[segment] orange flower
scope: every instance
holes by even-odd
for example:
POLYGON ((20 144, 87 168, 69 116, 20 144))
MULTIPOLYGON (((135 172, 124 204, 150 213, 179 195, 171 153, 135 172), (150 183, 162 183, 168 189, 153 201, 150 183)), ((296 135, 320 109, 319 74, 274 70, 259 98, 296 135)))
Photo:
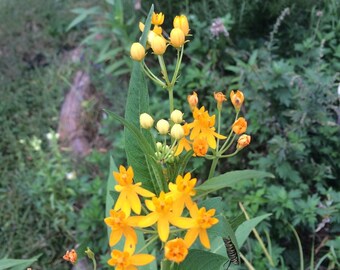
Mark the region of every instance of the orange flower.
POLYGON ((235 91, 237 92, 231 91, 230 96, 231 101, 234 107, 237 111, 239 111, 244 101, 244 97, 243 93, 239 90, 235 91))
POLYGON ((171 240, 166 243, 164 249, 165 253, 165 257, 169 260, 178 263, 182 262, 186 257, 188 253, 188 248, 185 242, 182 238, 178 238, 171 240))
POLYGON ((245 119, 242 117, 241 117, 237 119, 232 126, 232 130, 233 130, 235 134, 240 135, 244 133, 245 132, 246 132, 247 127, 247 123, 245 119))
POLYGON ((187 100, 189 104, 192 111, 197 107, 198 101, 198 97, 196 92, 194 90, 192 95, 188 95, 187 100))
POLYGON ((203 105, 200 109, 196 108, 194 109, 193 114, 194 120, 193 122, 189 124, 189 128, 192 128, 192 130, 189 138, 194 140, 198 137, 203 138, 205 137, 208 144, 210 148, 215 149, 216 147, 216 142, 215 137, 221 139, 226 139, 226 137, 215 132, 215 115, 211 116, 209 116, 208 111, 206 111, 204 107, 203 105))
POLYGON ((249 145, 251 141, 251 136, 244 134, 240 136, 238 140, 237 147, 237 149, 241 149, 249 145))
POLYGON ((196 156, 201 156, 199 157, 205 156, 208 150, 208 143, 206 139, 198 137, 199 138, 194 139, 193 143, 193 147, 194 153, 196 156))
POLYGON ((137 243, 137 237, 136 233, 132 227, 137 225, 135 219, 135 217, 129 217, 122 211, 118 211, 110 210, 110 217, 105 218, 104 220, 107 225, 111 228, 111 232, 109 241, 109 245, 112 246, 116 245, 119 241, 123 235, 124 235, 126 239, 125 246, 125 250, 130 248, 134 249, 134 247, 137 243))
POLYGON ((111 255, 111 259, 108 260, 108 264, 111 266, 114 266, 116 270, 135 270, 139 269, 135 266, 141 266, 146 265, 152 262, 155 258, 154 256, 147 254, 136 254, 134 256, 131 252, 115 250, 112 250, 111 255))
POLYGON ((164 21, 164 14, 162 12, 158 13, 156 13, 154 12, 152 16, 151 23, 155 25, 162 25, 164 21))
POLYGON ((175 16, 173 23, 174 28, 180 28, 183 32, 186 37, 189 33, 190 29, 189 30, 189 25, 187 17, 185 15, 175 16))
POLYGON ((209 238, 207 233, 207 229, 211 228, 211 227, 219 222, 219 220, 218 219, 213 217, 215 214, 216 209, 211 209, 207 211, 206 211, 205 207, 203 207, 199 209, 198 208, 196 204, 195 204, 188 210, 190 211, 190 215, 195 221, 195 223, 187 232, 184 239, 188 246, 189 247, 193 244, 197 237, 199 236, 201 242, 203 246, 209 249, 210 247, 210 243, 209 238))
POLYGON ((216 93, 215 91, 214 96, 214 97, 217 102, 217 106, 218 110, 221 110, 222 106, 222 103, 227 100, 225 96, 222 92, 218 92, 216 93))
POLYGON ((160 240, 164 242, 167 240, 170 232, 170 224, 185 229, 191 227, 193 223, 192 219, 188 218, 180 217, 172 212, 173 208, 173 200, 170 196, 166 196, 166 195, 162 190, 159 197, 153 197, 152 200, 147 200, 145 201, 147 208, 152 212, 146 216, 140 216, 138 225, 141 227, 147 227, 151 226, 157 222, 157 228, 160 240))
POLYGON ((197 193, 194 189, 197 181, 196 177, 191 179, 191 173, 188 173, 183 177, 179 174, 176 179, 176 184, 170 182, 169 185, 169 191, 170 189, 169 195, 172 196, 173 200, 173 211, 177 216, 181 215, 185 205, 188 209, 192 206, 193 202, 191 198, 193 196, 197 193))
POLYGON ((119 171, 121 172, 113 172, 113 174, 118 183, 119 184, 115 186, 115 190, 120 193, 118 198, 115 204, 114 209, 116 211, 122 209, 127 216, 129 216, 132 209, 136 214, 140 214, 141 210, 141 203, 138 195, 145 197, 151 197, 155 196, 155 194, 141 187, 142 183, 140 182, 133 185, 133 178, 134 174, 131 166, 126 170, 124 166, 120 166, 119 171))
POLYGON ((170 33, 170 44, 174 47, 178 49, 179 48, 184 45, 185 41, 185 36, 183 32, 180 28, 173 28, 171 32, 170 33))
POLYGON ((77 254, 75 250, 73 249, 70 251, 67 250, 65 256, 64 254, 63 259, 72 263, 73 264, 75 264, 77 260, 77 254))
POLYGON ((190 130, 187 123, 182 126, 184 131, 184 137, 179 140, 176 151, 174 155, 177 156, 181 154, 184 149, 187 151, 189 151, 191 148, 190 142, 185 136, 188 136, 190 132, 190 130))

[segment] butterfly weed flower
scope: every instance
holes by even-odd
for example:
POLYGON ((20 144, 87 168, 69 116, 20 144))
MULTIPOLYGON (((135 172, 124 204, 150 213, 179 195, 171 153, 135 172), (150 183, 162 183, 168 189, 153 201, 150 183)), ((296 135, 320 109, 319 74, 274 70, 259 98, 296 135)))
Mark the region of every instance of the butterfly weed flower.
POLYGON ((162 12, 158 13, 156 13, 154 12, 152 16, 151 23, 155 25, 162 25, 164 21, 165 16, 164 15, 162 12))
POLYGON ((186 257, 188 254, 188 249, 187 245, 183 239, 181 238, 177 238, 172 240, 171 240, 166 243, 164 249, 165 258, 166 258, 171 261, 178 263, 183 262, 186 257))
POLYGON ((119 166, 119 172, 113 172, 113 174, 118 183, 119 184, 115 186, 115 190, 120 193, 118 198, 115 204, 114 209, 116 211, 122 209, 126 215, 130 216, 131 208, 136 214, 140 214, 141 210, 141 202, 138 195, 145 197, 151 197, 155 196, 155 194, 141 187, 142 183, 140 182, 134 184, 133 181, 134 172, 131 166, 127 169, 123 166, 119 166))
POLYGON ((171 133, 170 131, 171 137, 172 137, 177 140, 180 140, 184 135, 184 131, 183 127, 179 124, 174 124, 171 129, 171 133))
POLYGON ((181 217, 173 212, 173 199, 165 194, 163 190, 158 197, 153 197, 152 200, 145 200, 146 207, 152 212, 145 216, 140 216, 139 219, 138 226, 144 228, 142 227, 147 227, 151 226, 157 222, 157 229, 160 240, 164 242, 168 239, 170 231, 170 224, 171 224, 179 228, 187 229, 193 225, 193 221, 189 218, 181 217))
POLYGON ((234 107, 237 112, 239 111, 244 101, 244 94, 239 90, 238 89, 235 93, 235 91, 231 91, 230 95, 230 99, 234 107))
POLYGON ((177 124, 181 124, 183 121, 183 113, 179 110, 175 110, 171 113, 170 118, 173 122, 177 124))
POLYGON ((189 25, 187 17, 184 15, 179 15, 174 18, 173 23, 174 28, 180 28, 183 32, 186 37, 189 33, 190 29, 189 30, 189 25))
POLYGON ((130 51, 131 58, 136 61, 142 61, 144 59, 145 55, 145 48, 138 42, 136 42, 132 44, 130 51))
POLYGON ((210 241, 208 236, 207 229, 211 228, 211 227, 219 222, 220 221, 216 218, 212 216, 214 216, 216 211, 215 209, 211 209, 207 211, 205 207, 203 207, 199 209, 198 208, 196 204, 193 205, 193 206, 189 208, 190 215, 193 219, 195 221, 194 224, 187 232, 184 239, 187 244, 189 247, 193 244, 197 237, 199 237, 200 241, 204 247, 210 249, 210 241))
POLYGON ((191 150, 191 142, 185 137, 188 136, 190 133, 190 127, 189 129, 188 124, 184 124, 182 127, 184 131, 184 135, 178 142, 178 144, 176 150, 174 154, 174 156, 176 156, 180 155, 183 151, 185 149, 187 151, 191 150))
POLYGON ((208 151, 209 147, 208 143, 206 139, 207 138, 198 137, 194 139, 193 144, 193 149, 195 156, 201 157, 205 156, 208 151))
POLYGON ((146 113, 142 113, 140 116, 140 123, 141 127, 145 129, 149 129, 153 126, 154 120, 150 115, 146 113))
POLYGON ((180 28, 173 28, 170 33, 170 43, 173 47, 178 49, 179 48, 183 46, 185 42, 185 36, 183 32, 180 28))
POLYGON ((167 47, 166 42, 166 41, 163 37, 159 36, 156 36, 152 39, 151 43, 151 47, 155 55, 163 55, 165 52, 167 47))
POLYGON ((193 110, 197 107, 198 101, 198 97, 196 92, 194 90, 192 95, 188 95, 187 100, 192 111, 195 111, 193 110))
POLYGON ((232 124, 232 129, 235 134, 240 135, 246 132, 247 127, 247 123, 245 119, 246 118, 240 117, 234 122, 233 126, 232 124))
POLYGON ((109 245, 112 246, 116 245, 124 234, 126 240, 125 243, 125 248, 123 249, 126 249, 134 247, 137 243, 137 235, 134 229, 133 230, 133 226, 136 226, 136 221, 135 217, 130 217, 126 215, 123 211, 118 211, 110 210, 110 217, 105 218, 104 220, 107 225, 111 228, 111 232, 109 240, 109 245))
POLYGON ((115 267, 116 270, 138 270, 137 266, 143 266, 148 264, 155 260, 155 257, 149 254, 133 254, 133 252, 129 251, 112 250, 111 255, 111 259, 108 260, 108 264, 111 266, 115 267))
POLYGON ((217 108, 220 112, 222 108, 222 103, 227 100, 225 96, 222 92, 218 92, 216 93, 215 91, 214 96, 214 97, 217 103, 217 108))
POLYGON ((191 173, 186 173, 184 177, 183 178, 180 174, 176 178, 176 182, 174 183, 169 182, 169 191, 170 189, 169 195, 172 196, 173 200, 173 212, 177 215, 181 215, 185 206, 189 209, 193 204, 192 198, 196 193, 196 191, 194 190, 197 180, 196 178, 191 178, 191 173))
POLYGON ((250 144, 251 140, 251 136, 244 134, 240 136, 237 143, 237 149, 242 149, 250 144))
POLYGON ((67 250, 65 255, 63 257, 64 260, 67 261, 72 262, 70 263, 75 264, 77 261, 77 254, 75 250, 73 249, 70 251, 67 250))

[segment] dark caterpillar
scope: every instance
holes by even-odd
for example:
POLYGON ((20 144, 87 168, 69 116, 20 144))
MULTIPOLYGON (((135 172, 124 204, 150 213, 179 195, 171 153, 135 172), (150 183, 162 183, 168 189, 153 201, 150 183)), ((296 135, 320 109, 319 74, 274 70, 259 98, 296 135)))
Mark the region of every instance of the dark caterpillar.
POLYGON ((230 238, 223 238, 224 242, 230 262, 231 262, 236 265, 240 264, 238 255, 237 250, 232 242, 230 238))

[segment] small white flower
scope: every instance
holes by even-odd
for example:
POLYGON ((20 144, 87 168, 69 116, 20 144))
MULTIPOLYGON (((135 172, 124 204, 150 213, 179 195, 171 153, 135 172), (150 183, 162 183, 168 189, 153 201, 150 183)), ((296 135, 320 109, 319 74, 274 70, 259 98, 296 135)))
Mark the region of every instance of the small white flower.
POLYGON ((76 178, 76 176, 77 176, 75 171, 71 171, 73 172, 69 172, 66 174, 66 178, 69 180, 72 180, 76 178))

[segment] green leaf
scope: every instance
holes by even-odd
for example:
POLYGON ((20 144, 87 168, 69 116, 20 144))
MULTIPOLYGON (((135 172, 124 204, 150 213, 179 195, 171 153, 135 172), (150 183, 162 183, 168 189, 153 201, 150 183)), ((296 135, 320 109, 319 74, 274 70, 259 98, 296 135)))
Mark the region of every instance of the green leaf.
POLYGON ((216 270, 220 269, 227 263, 228 259, 224 256, 219 255, 211 252, 200 250, 189 250, 189 253, 186 259, 181 263, 177 265, 175 265, 174 269, 177 270, 187 270, 191 269, 200 270, 207 270, 216 269, 216 270))
POLYGON ((38 258, 42 255, 38 255, 30 259, 10 259, 4 258, 6 259, 0 259, 0 270, 9 269, 9 268, 13 270, 22 270, 27 269, 27 267, 31 266, 34 262, 38 260, 38 258))
MULTIPOLYGON (((116 191, 115 192, 114 187, 117 183, 113 176, 113 171, 118 171, 118 170, 112 157, 111 155, 110 158, 110 167, 109 174, 107 182, 106 200, 105 217, 109 217, 110 215, 109 211, 113 208, 114 202, 114 200, 112 196, 111 197, 111 193, 114 193, 115 195, 116 191)), ((111 231, 112 230, 108 227, 107 226, 108 238, 109 239, 111 231)))
MULTIPOLYGON (((125 115, 126 121, 130 123, 142 132, 147 139, 146 142, 149 145, 153 141, 150 133, 140 129, 139 118, 140 114, 149 112, 149 96, 145 77, 143 71, 139 62, 134 62, 129 87, 125 115)), ((140 142, 139 144, 130 128, 125 128, 124 134, 125 144, 125 148, 128 162, 133 168, 136 182, 142 182, 144 186, 150 190, 154 190, 155 187, 151 185, 152 172, 151 163, 146 160, 146 153, 143 153, 140 142)), ((145 24, 145 31, 143 32, 141 40, 142 44, 146 45, 147 32, 150 27, 153 10, 153 4, 152 6, 145 24)))
POLYGON ((235 233, 238 245, 238 246, 240 249, 248 237, 251 231, 263 220, 271 215, 272 214, 265 214, 258 217, 248 220, 244 222, 237 228, 236 233, 235 233))
MULTIPOLYGON (((155 150, 151 146, 148 141, 139 128, 136 127, 132 124, 127 121, 123 118, 116 114, 107 110, 104 110, 109 116, 117 120, 123 124, 127 130, 128 130, 132 133, 130 135, 132 140, 136 142, 136 144, 140 146, 139 152, 142 153, 146 163, 146 169, 148 173, 150 172, 149 178, 144 178, 144 181, 139 181, 144 183, 144 187, 150 190, 156 190, 159 194, 160 190, 164 190, 163 184, 165 183, 164 176, 162 172, 162 168, 160 164, 156 162, 155 155, 155 150)), ((135 174, 135 180, 136 178, 136 172, 135 174)), ((135 167, 134 170, 135 172, 135 167)))
POLYGON ((234 171, 223 174, 216 177, 211 178, 196 188, 199 194, 200 193, 208 193, 228 187, 232 187, 240 181, 245 180, 256 178, 260 178, 269 177, 273 178, 275 177, 271 174, 266 172, 254 170, 243 170, 239 171, 234 171))

